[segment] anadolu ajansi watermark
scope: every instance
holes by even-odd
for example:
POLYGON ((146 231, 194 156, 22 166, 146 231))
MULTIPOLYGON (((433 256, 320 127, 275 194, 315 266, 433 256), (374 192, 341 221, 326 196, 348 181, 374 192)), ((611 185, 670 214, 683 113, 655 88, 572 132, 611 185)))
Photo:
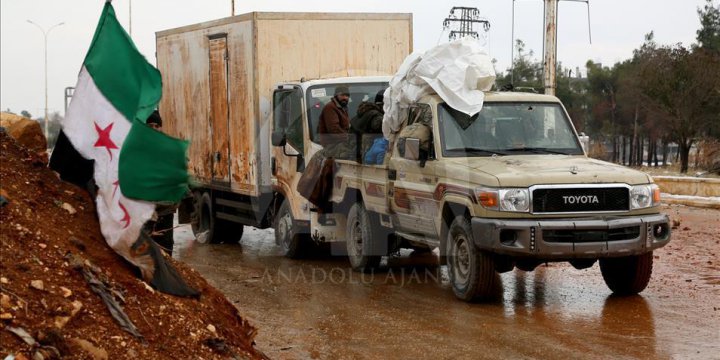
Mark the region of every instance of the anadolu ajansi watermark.
POLYGON ((334 267, 330 269, 316 268, 310 269, 294 268, 283 270, 266 268, 260 281, 271 285, 304 283, 307 284, 362 284, 366 285, 373 284, 387 284, 401 286, 415 284, 442 283, 442 277, 438 268, 392 268, 382 271, 366 273, 356 272, 349 268, 334 267))

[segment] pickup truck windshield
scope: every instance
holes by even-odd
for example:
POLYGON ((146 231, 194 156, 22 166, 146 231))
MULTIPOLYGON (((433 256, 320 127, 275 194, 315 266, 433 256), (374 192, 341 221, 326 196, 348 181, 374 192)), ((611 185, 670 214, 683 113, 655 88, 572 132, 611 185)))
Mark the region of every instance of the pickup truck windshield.
MULTIPOLYGON (((334 94, 335 88, 338 84, 323 84, 309 87, 306 92, 307 116, 308 117, 311 140, 316 141, 317 137, 317 128, 320 114, 323 108, 332 98, 334 94)), ((356 115, 358 107, 362 102, 367 101, 373 102, 378 91, 388 88, 388 83, 382 82, 377 83, 354 83, 346 84, 350 92, 350 100, 348 104, 348 113, 350 120, 356 115)))
POLYGON ((502 155, 533 154, 556 154, 579 155, 583 152, 565 113, 559 104, 549 103, 530 103, 485 102, 481 112, 471 117, 453 109, 446 104, 440 104, 438 108, 439 124, 441 128, 442 151, 444 156, 453 157, 472 157, 502 155))

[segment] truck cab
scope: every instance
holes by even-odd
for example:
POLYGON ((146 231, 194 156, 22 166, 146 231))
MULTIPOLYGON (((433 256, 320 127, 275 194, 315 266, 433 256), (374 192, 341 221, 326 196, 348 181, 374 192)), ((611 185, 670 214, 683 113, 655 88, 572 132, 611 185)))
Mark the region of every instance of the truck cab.
MULTIPOLYGON (((348 87, 350 94, 348 106, 348 116, 351 120, 356 115, 358 107, 362 102, 373 101, 377 92, 388 87, 390 76, 362 76, 311 80, 278 84, 273 92, 272 133, 272 149, 271 170, 273 190, 277 195, 276 240, 284 255, 293 258, 301 256, 311 240, 312 224, 323 224, 332 218, 319 217, 312 204, 297 193, 297 184, 310 158, 322 148, 318 141, 318 124, 322 110, 332 98, 336 87, 343 85, 348 87)), ((315 226, 315 239, 319 242, 343 241, 344 234, 340 234, 335 227, 326 227, 321 234, 319 226, 315 226)))

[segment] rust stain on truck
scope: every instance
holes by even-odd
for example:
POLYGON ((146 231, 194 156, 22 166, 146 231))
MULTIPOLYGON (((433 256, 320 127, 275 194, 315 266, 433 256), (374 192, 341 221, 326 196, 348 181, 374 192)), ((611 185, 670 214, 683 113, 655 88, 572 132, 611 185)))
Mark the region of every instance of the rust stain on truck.
MULTIPOLYGON (((159 106, 169 133, 190 140, 189 166, 195 180, 201 185, 208 185, 243 195, 257 197, 272 190, 273 180, 270 170, 271 157, 277 161, 276 181, 283 184, 284 196, 292 198, 292 212, 300 217, 300 199, 293 194, 298 175, 296 158, 283 155, 282 149, 270 147, 269 139, 272 128, 272 92, 279 82, 344 76, 391 75, 412 50, 412 17, 408 14, 283 13, 250 13, 156 33, 158 66, 163 76, 163 97, 159 106), (322 51, 331 43, 334 51, 322 51), (221 116, 227 112, 227 121, 221 116)), ((305 154, 311 141, 305 133, 305 148, 296 150, 305 154)))

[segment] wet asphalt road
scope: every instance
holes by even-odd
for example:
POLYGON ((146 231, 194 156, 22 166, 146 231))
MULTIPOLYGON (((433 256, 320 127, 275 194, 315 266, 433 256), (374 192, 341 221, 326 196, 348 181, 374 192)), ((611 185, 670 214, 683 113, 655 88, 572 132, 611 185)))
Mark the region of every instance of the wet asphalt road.
POLYGON ((372 275, 353 272, 345 258, 325 255, 303 260, 292 260, 279 257, 272 230, 259 230, 246 227, 240 246, 233 244, 204 245, 195 243, 188 226, 176 230, 176 249, 174 257, 190 265, 227 296, 258 329, 257 347, 271 357, 279 359, 402 358, 512 359, 551 358, 611 359, 634 358, 663 359, 720 359, 720 211, 670 205, 664 210, 679 223, 670 244, 656 252, 653 276, 649 286, 640 296, 613 297, 603 281, 597 264, 587 270, 577 270, 564 263, 538 267, 534 272, 513 271, 501 275, 504 289, 500 300, 492 303, 468 304, 455 299, 449 287, 445 267, 437 267, 437 258, 433 254, 415 255, 405 251, 401 257, 390 258, 383 270, 372 275))

